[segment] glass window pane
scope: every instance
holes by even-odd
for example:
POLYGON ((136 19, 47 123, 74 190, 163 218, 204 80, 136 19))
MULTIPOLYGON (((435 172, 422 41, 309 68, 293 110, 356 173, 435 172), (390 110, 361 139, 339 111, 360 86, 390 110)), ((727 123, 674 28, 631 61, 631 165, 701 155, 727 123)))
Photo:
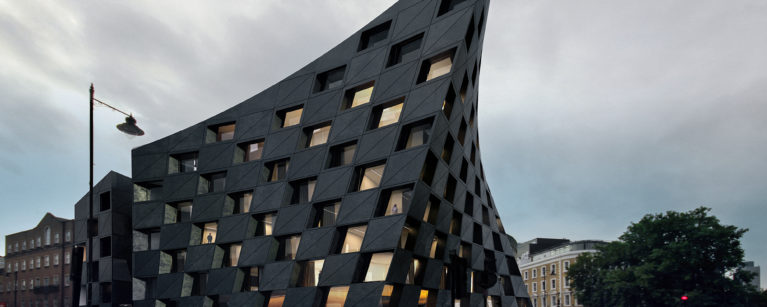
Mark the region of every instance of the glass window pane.
POLYGON ((229 255, 229 262, 230 266, 237 266, 240 255, 241 250, 243 245, 239 244, 234 244, 230 246, 229 255))
POLYGON ((425 124, 412 127, 411 126, 405 148, 410 148, 421 145, 425 144, 428 140, 428 132, 430 128, 431 124, 425 124))
POLYGON ((236 200, 238 208, 237 207, 238 213, 245 213, 249 212, 249 209, 252 202, 253 196, 252 192, 247 192, 239 195, 237 200, 236 200))
POLYGON ((228 124, 230 125, 225 125, 217 127, 217 134, 216 141, 222 141, 229 140, 233 139, 235 127, 235 124, 228 124))
POLYGON ((375 86, 371 86, 359 90, 355 92, 353 98, 352 102, 351 107, 352 108, 368 103, 370 101, 374 87, 375 86))
POLYGON ((273 291, 269 299, 268 306, 266 307, 279 307, 283 306, 285 298, 285 291, 283 290, 279 290, 277 291, 273 291))
POLYGON ((274 216, 273 214, 266 214, 264 217, 263 221, 264 229, 264 235, 272 235, 273 222, 274 216))
POLYGON ((251 161, 260 159, 262 155, 263 149, 263 142, 258 142, 250 144, 249 144, 246 149, 247 150, 246 154, 246 158, 245 161, 251 161))
POLYGON ((348 253, 357 252, 360 250, 362 242, 364 238, 367 226, 363 224, 363 226, 350 227, 347 231, 342 248, 341 253, 348 253))
POLYGON ((340 207, 340 202, 335 202, 335 203, 318 208, 316 220, 315 227, 319 227, 330 226, 335 225, 336 220, 340 207))
POLYGON ((204 224, 203 235, 203 244, 210 244, 215 243, 216 236, 217 232, 217 223, 213 222, 214 223, 206 223, 204 224))
POLYGON ((431 65, 429 69, 429 72, 427 76, 426 81, 433 79, 446 74, 450 72, 452 65, 452 59, 448 55, 443 58, 439 59, 435 59, 431 61, 431 65))
POLYGON ((349 290, 349 286, 337 286, 335 287, 331 287, 329 291, 328 298, 325 305, 327 307, 343 307, 349 290))
POLYGON ((365 279, 365 282, 378 281, 385 281, 393 255, 393 253, 377 253, 372 255, 365 279))
POLYGON ((361 191, 378 187, 380 184, 385 167, 385 163, 381 165, 373 166, 364 169, 363 176, 362 181, 361 179, 359 190, 361 191))
POLYGON ((291 111, 285 113, 285 118, 283 123, 283 127, 287 127, 299 124, 300 122, 301 117, 303 109, 301 108, 300 108, 295 110, 291 111))
POLYGON ((327 142, 331 125, 326 125, 328 126, 318 127, 320 128, 313 129, 312 133, 310 137, 309 147, 312 147, 318 145, 324 144, 327 142))
POLYGON ((404 104, 400 103, 393 106, 382 109, 381 117, 379 121, 378 128, 382 127, 398 122, 403 105, 404 104))
POLYGON ((305 267, 303 269, 303 274, 302 278, 303 280, 302 287, 312 287, 316 286, 319 280, 319 276, 321 272, 324 262, 321 258, 320 260, 308 261, 305 263, 305 267))
POLYGON ((176 205, 177 209, 177 222, 183 222, 191 220, 192 206, 192 202, 183 202, 176 205))
POLYGON ((399 214, 405 212, 410 203, 411 197, 411 189, 399 189, 391 191, 391 192, 385 213, 383 215, 388 215, 399 214))

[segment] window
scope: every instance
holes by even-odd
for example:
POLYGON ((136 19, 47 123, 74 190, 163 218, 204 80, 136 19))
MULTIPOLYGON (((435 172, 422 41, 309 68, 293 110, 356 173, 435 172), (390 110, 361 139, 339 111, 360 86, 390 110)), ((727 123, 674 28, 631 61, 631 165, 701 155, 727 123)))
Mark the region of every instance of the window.
POLYGON ((556 264, 551 264, 550 270, 551 274, 556 274, 556 264))
POLYGON ((457 183, 456 179, 451 175, 448 175, 448 178, 447 183, 444 190, 443 197, 446 200, 452 203, 454 200, 455 191, 457 183))
POLYGON ((294 236, 290 236, 279 240, 278 260, 294 260, 297 253, 298 247, 300 243, 301 235, 295 235, 294 236))
POLYGON ((464 143, 466 131, 466 127, 467 128, 465 120, 462 119, 461 122, 459 129, 458 136, 458 141, 463 145, 464 143))
POLYGON ((446 238, 444 235, 435 235, 433 238, 432 243, 430 249, 430 257, 434 259, 442 259, 443 257, 446 238))
POLYGON ((467 0, 442 0, 438 11, 438 16, 440 16, 452 10, 458 5, 466 1, 467 0))
POLYGON ((448 89, 445 100, 443 100, 442 109, 443 113, 448 120, 449 120, 452 112, 453 106, 454 100, 455 102, 456 95, 454 90, 452 84, 451 84, 448 89))
POLYGON ((393 124, 398 122, 399 120, 403 105, 404 97, 402 97, 397 99, 375 107, 372 112, 372 120, 370 121, 371 125, 370 129, 374 129, 379 128, 393 124))
POLYGON ((325 306, 328 307, 343 307, 350 288, 349 286, 337 286, 329 288, 328 297, 325 306))
POLYGON ((468 169, 468 162, 465 158, 460 160, 462 160, 462 161, 459 174, 459 179, 462 181, 466 182, 467 175, 468 169))
POLYGON ((329 167, 334 167, 346 165, 352 164, 356 148, 356 142, 351 142, 343 144, 337 145, 330 148, 329 167))
POLYGON ((70 264, 71 259, 71 255, 69 253, 65 253, 64 260, 64 264, 70 264))
POLYGON ((277 290, 272 292, 269 298, 267 307, 282 307, 284 303, 286 294, 285 290, 277 290))
POLYGON ((449 164, 451 158, 454 145, 454 140, 452 136, 448 132, 448 136, 445 142, 441 155, 441 157, 444 162, 449 164))
POLYGON ((44 233, 45 245, 47 246, 51 244, 51 231, 50 227, 46 226, 44 229, 44 233))
POLYGON ((462 215, 454 210, 450 225, 449 232, 454 235, 460 235, 462 220, 462 215))
POLYGON ((184 201, 176 203, 170 205, 171 210, 167 216, 169 218, 168 223, 173 223, 190 221, 193 207, 193 203, 190 201, 184 201))
POLYGON ((529 275, 527 270, 526 272, 525 270, 524 275, 524 280, 528 280, 528 275, 529 275))
POLYGON ((315 93, 333 89, 343 86, 344 73, 345 73, 346 66, 341 66, 325 72, 321 73, 317 75, 314 90, 315 93))
POLYGON ((570 286, 570 281, 568 277, 565 277, 564 280, 564 286, 565 288, 569 288, 570 286))
POLYGON ((205 244, 210 244, 215 243, 217 231, 217 224, 216 222, 212 222, 210 223, 205 223, 203 226, 202 239, 202 243, 205 244))
POLYGON ((313 178, 292 182, 291 181, 290 186, 292 191, 290 200, 290 204, 299 204, 309 202, 312 200, 317 180, 313 178))
POLYGON ((466 48, 467 52, 468 52, 470 48, 473 41, 475 28, 474 23, 474 18, 472 17, 469 23, 466 34, 465 35, 465 40, 466 48))
POLYGON ((278 120, 275 122, 279 124, 278 128, 282 128, 297 125, 300 123, 303 110, 302 106, 292 108, 278 111, 277 116, 278 120))
POLYGON ((537 269, 533 269, 532 272, 532 278, 537 278, 537 271, 538 271, 537 269))
MULTIPOLYGON (((108 257, 112 255, 111 237, 103 237, 105 238, 100 238, 100 257, 108 257)), ((46 261, 47 263, 47 258, 46 261)))
POLYGON ((412 198, 412 187, 404 187, 406 188, 401 188, 389 190, 382 192, 381 202, 377 216, 384 216, 400 214, 406 212, 410 205, 412 198))
POLYGON ((54 234, 54 244, 56 244, 60 243, 60 232, 59 234, 58 232, 54 234))
POLYGON ((234 202, 234 206, 233 213, 237 214, 242 213, 246 213, 250 211, 250 207, 253 199, 253 192, 243 192, 230 195, 231 198, 234 202))
POLYGON ((322 270, 324 263, 323 258, 318 260, 307 261, 300 264, 300 269, 301 271, 298 284, 302 287, 316 287, 318 283, 320 274, 322 270))
POLYGON ((541 277, 547 276, 546 275, 546 267, 544 266, 542 267, 541 268, 541 277))
POLYGON ((424 265, 423 261, 415 258, 411 262, 408 272, 406 276, 406 284, 419 284, 422 282, 424 269, 424 265))
MULTIPOLYGON (((40 268, 41 266, 41 257, 37 257, 36 260, 36 268, 40 268)), ((18 268, 15 270, 18 271, 18 268)), ((18 265, 17 263, 16 265, 18 265)))
POLYGON ((541 282, 541 290, 544 291, 546 290, 546 281, 544 280, 542 281, 541 282))
POLYGON ((190 152, 192 153, 175 154, 170 156, 169 159, 168 173, 171 174, 179 173, 192 172, 197 171, 198 163, 198 152, 190 152))
POLYGON ((269 214, 265 214, 261 216, 258 220, 257 231, 256 230, 257 235, 265 235, 267 236, 272 234, 273 224, 274 218, 274 214, 270 213, 269 214))
POLYGON ((550 284, 550 289, 554 290, 555 288, 556 290, 556 279, 552 279, 550 282, 551 286, 550 284))
POLYGON ((416 35, 394 45, 391 49, 387 63, 387 67, 389 67, 397 64, 414 60, 419 58, 419 51, 422 39, 425 34, 421 33, 416 35))
POLYGON ((325 144, 328 140, 329 134, 331 127, 331 123, 325 123, 316 126, 304 129, 304 137, 305 141, 303 142, 304 147, 307 148, 313 147, 319 145, 325 144))
POLYGON ((42 246, 41 241, 42 243, 41 238, 42 237, 38 236, 36 241, 36 245, 37 247, 41 247, 42 246))
POLYGON ((336 221, 340 208, 341 203, 340 200, 332 202, 320 204, 315 206, 314 211, 314 216, 312 224, 312 227, 318 227, 331 226, 336 224, 336 221))
POLYGON ((432 123, 432 118, 424 120, 406 125, 404 126, 400 135, 398 146, 398 150, 408 149, 414 147, 426 144, 428 141, 432 123))
POLYGON ((259 268, 257 267, 251 267, 246 271, 247 275, 243 284, 243 291, 258 291, 259 287, 259 268))
POLYGON ((562 271, 567 272, 569 270, 570 262, 568 261, 564 261, 563 266, 564 264, 564 270, 562 271))
POLYGON ((209 126, 206 135, 206 143, 211 143, 230 140, 234 139, 235 127, 235 123, 226 123, 224 124, 209 126))
POLYGON ((570 306, 571 304, 570 294, 564 294, 564 305, 566 306, 570 306))
POLYGON ((228 255, 228 266, 233 267, 237 266, 241 251, 242 247, 242 244, 233 244, 229 246, 228 255))
MULTIPOLYGON (((157 200, 162 198, 163 188, 162 181, 157 181, 153 182, 149 182, 141 183, 134 184, 134 202, 140 202, 157 200)), ((69 241, 69 239, 66 240, 69 241)))
POLYGON ((383 41, 387 38, 388 34, 392 21, 390 20, 385 22, 370 29, 363 31, 361 35, 360 44, 357 51, 361 51, 366 49, 375 47, 376 44, 383 41))
POLYGON ((279 160, 270 162, 265 164, 266 169, 264 173, 266 176, 265 181, 270 182, 282 180, 286 178, 287 173, 289 165, 289 159, 279 160))
POLYGON ((393 253, 389 252, 384 253, 380 253, 372 254, 370 260, 365 277, 364 282, 385 281, 393 258, 393 253))
MULTIPOLYGON (((22 252, 24 250, 26 250, 26 241, 23 241, 21 247, 22 252)), ((10 252, 10 247, 9 250, 10 252)))
POLYGON ((363 225, 361 226, 349 227, 346 232, 346 234, 341 247, 340 253, 351 253, 359 251, 366 231, 367 225, 363 225))
POLYGON ((381 182, 385 167, 385 163, 381 163, 368 166, 358 167, 356 174, 355 187, 357 191, 362 191, 378 187, 381 182))
POLYGON ((435 197, 431 196, 427 202, 425 211, 423 217, 423 221, 430 223, 433 225, 437 225, 437 220, 439 209, 439 200, 435 197))
POLYGON ((369 103, 371 99, 374 87, 374 82, 369 82, 347 90, 345 93, 343 102, 342 106, 342 110, 350 109, 362 105, 369 103))
POLYGON ((182 272, 184 271, 184 267, 186 262, 187 252, 186 250, 177 250, 179 251, 171 252, 172 256, 172 261, 171 272, 182 272))
POLYGON ((26 261, 24 260, 22 260, 21 265, 21 270, 24 271, 26 270, 26 261))
POLYGON ((237 163, 253 161, 261 159, 263 153, 264 141, 262 140, 258 140, 250 142, 242 143, 238 144, 235 150, 235 155, 234 162, 237 163))
POLYGON ((216 173, 201 175, 199 181, 198 190, 198 194, 212 193, 219 192, 224 192, 226 185, 226 172, 220 172, 216 173))
POLYGON ((426 159, 423 167, 420 174, 420 179, 426 184, 431 186, 436 170, 438 162, 437 158, 428 150, 426 159))
POLYGON ((67 242, 71 241, 71 233, 70 231, 66 231, 65 236, 65 241, 67 242))
POLYGON ((453 49, 446 52, 442 53, 423 61, 421 67, 417 82, 420 83, 431 80, 444 75, 450 73, 452 66, 452 62, 455 49, 453 49))

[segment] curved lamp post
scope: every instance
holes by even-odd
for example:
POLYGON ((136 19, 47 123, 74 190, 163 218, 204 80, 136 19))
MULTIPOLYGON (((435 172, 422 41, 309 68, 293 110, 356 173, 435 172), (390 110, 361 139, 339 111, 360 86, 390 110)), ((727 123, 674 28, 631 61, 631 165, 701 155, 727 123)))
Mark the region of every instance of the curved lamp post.
MULTIPOLYGON (((93 187, 94 135, 94 127, 93 113, 95 103, 98 103, 127 116, 124 123, 116 125, 117 129, 129 135, 138 136, 144 135, 144 131, 136 125, 136 119, 130 114, 95 98, 94 95, 94 87, 91 83, 90 90, 90 99, 89 103, 90 121, 90 126, 89 133, 90 138, 89 145, 90 158, 89 169, 89 199, 88 220, 86 224, 87 232, 87 267, 85 279, 86 289, 86 302, 87 306, 91 306, 91 289, 88 284, 90 275, 92 271, 92 266, 93 246, 92 237, 97 234, 98 228, 92 229, 91 225, 94 218, 93 213, 93 187), (97 233, 91 233, 95 230, 97 233)), ((73 289, 72 298, 72 306, 79 306, 79 302, 81 278, 81 266, 75 273, 74 266, 70 274, 71 274, 77 287, 73 289)), ((82 263, 75 255, 82 255, 81 247, 75 246, 73 249, 73 264, 77 262, 82 263)))

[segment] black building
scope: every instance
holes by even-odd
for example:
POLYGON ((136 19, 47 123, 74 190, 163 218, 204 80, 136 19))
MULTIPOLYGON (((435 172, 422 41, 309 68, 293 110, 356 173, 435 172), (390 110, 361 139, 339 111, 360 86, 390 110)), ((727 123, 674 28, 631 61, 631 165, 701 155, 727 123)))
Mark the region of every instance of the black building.
POLYGON ((477 84, 488 0, 402 0, 326 54, 267 90, 207 120, 165 138, 133 150, 133 297, 135 306, 359 306, 364 304, 390 306, 451 306, 458 300, 464 306, 527 306, 528 300, 513 253, 485 180, 477 132, 477 84))
POLYGON ((94 186, 93 205, 88 208, 89 198, 87 193, 75 205, 75 221, 74 225, 75 245, 85 247, 83 257, 73 257, 72 265, 74 285, 79 293, 79 306, 120 306, 120 304, 130 304, 132 300, 131 258, 131 244, 132 236, 131 209, 133 197, 133 186, 130 178, 112 171, 94 186), (88 299, 87 287, 90 287, 90 299, 88 299), (84 263, 88 258, 92 260, 84 263))

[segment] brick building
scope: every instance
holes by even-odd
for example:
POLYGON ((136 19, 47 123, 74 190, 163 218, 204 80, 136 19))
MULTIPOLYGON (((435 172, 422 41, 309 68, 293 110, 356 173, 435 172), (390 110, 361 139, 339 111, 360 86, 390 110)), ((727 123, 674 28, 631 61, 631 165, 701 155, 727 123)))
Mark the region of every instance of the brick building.
POLYGON ((5 303, 10 307, 27 307, 70 306, 71 294, 71 286, 69 282, 70 253, 73 240, 73 224, 72 220, 60 218, 48 213, 41 220, 35 228, 6 236, 6 254, 5 258, 6 268, 0 276, 0 303, 5 303))

